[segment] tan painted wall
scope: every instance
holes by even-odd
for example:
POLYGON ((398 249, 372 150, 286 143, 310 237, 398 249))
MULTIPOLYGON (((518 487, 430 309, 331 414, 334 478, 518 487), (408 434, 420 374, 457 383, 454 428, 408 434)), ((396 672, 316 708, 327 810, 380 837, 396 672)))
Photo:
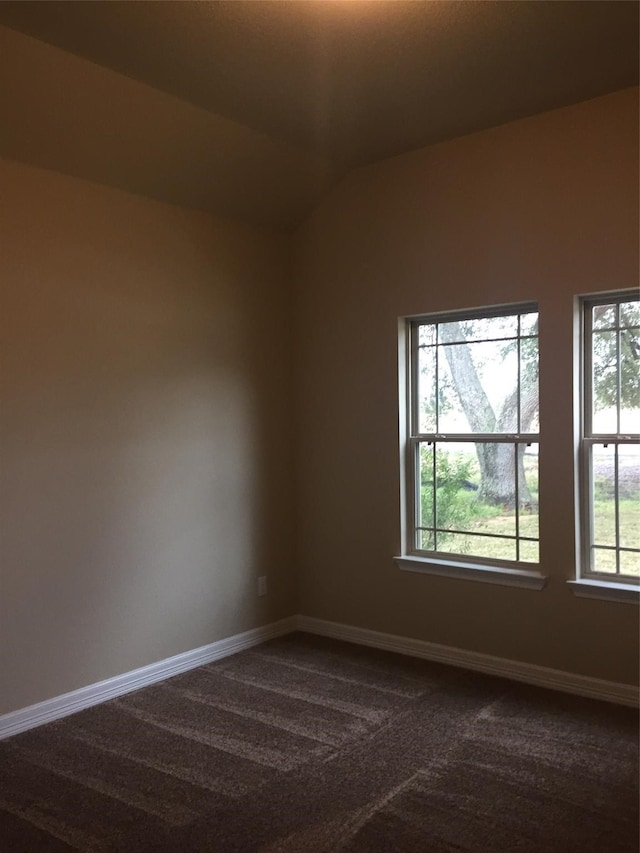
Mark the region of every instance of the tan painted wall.
POLYGON ((6 161, 0 161, 1 322, 2 326, 2 562, 0 572, 0 713, 14 710, 291 614, 295 608, 291 573, 290 290, 288 246, 282 237, 6 161), (268 574, 269 596, 257 599, 256 578, 268 574))
POLYGON ((638 149, 637 88, 408 154, 355 172, 325 201, 297 235, 297 271, 300 286, 297 303, 298 565, 301 576, 301 611, 309 615, 627 683, 638 679, 638 607, 574 598, 565 582, 574 572, 572 393, 572 332, 574 295, 638 285, 638 149), (391 559, 400 549, 397 376, 397 319, 401 315, 537 299, 540 310, 541 372, 541 568, 549 577, 548 588, 540 592, 400 572, 391 559))
POLYGON ((297 378, 297 561, 292 571, 291 388, 289 245, 285 238, 7 161, 0 161, 2 387, 0 623, 0 714, 297 612, 630 683, 637 679, 637 607, 574 599, 563 582, 573 574, 571 329, 574 294, 635 285, 637 273, 637 93, 636 89, 436 146, 356 172, 331 195, 296 237, 297 339, 293 361, 297 378), (399 550, 397 424, 397 317, 405 314, 531 299, 541 304, 542 564, 551 581, 542 593, 400 573, 391 560, 399 550), (269 597, 256 598, 256 577, 269 574, 269 597), (295 599, 299 576, 303 601, 295 599))

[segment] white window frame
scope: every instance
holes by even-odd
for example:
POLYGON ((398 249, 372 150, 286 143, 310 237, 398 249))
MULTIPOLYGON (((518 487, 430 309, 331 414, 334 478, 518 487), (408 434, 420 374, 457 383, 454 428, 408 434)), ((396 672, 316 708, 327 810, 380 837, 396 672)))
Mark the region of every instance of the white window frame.
POLYGON ((415 389, 417 373, 417 328, 423 324, 435 324, 539 312, 536 303, 521 303, 512 305, 499 305, 460 311, 436 313, 402 318, 399 322, 399 377, 401 484, 401 522, 402 554, 394 559, 400 569, 448 577, 523 587, 538 590, 544 587, 546 579, 540 572, 538 563, 485 558, 438 551, 424 551, 417 547, 417 517, 418 461, 420 444, 429 441, 440 443, 477 442, 501 442, 514 444, 514 454, 518 445, 532 443, 540 444, 540 433, 440 434, 419 432, 415 389))
MULTIPOLYGON (((594 446, 605 444, 615 446, 636 445, 640 443, 638 434, 625 434, 620 431, 620 399, 617 404, 617 431, 608 433, 594 433, 592 425, 592 347, 593 309, 600 305, 617 305, 638 297, 638 291, 626 290, 579 297, 578 303, 579 329, 579 360, 580 380, 578 385, 579 401, 578 476, 578 505, 579 527, 577 541, 577 565, 576 580, 570 582, 578 596, 639 603, 640 579, 630 575, 595 572, 592 567, 593 539, 593 502, 592 451, 594 446)), ((618 456, 617 451, 614 458, 616 501, 615 507, 616 527, 616 545, 610 547, 616 554, 616 562, 619 570, 619 552, 632 549, 620 548, 619 533, 617 485, 618 471, 618 456)), ((611 329, 617 332, 618 348, 620 335, 618 312, 615 326, 611 329)))

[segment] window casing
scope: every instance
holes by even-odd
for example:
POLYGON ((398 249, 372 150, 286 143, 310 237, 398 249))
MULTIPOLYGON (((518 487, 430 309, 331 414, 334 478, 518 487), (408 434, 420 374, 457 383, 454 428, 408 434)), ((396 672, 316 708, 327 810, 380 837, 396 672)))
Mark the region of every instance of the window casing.
POLYGON ((539 561, 538 488, 538 317, 536 305, 530 304, 410 318, 406 321, 407 384, 406 393, 404 550, 406 555, 458 564, 503 567, 507 569, 536 569, 539 561))
POLYGON ((582 298, 581 303, 582 396, 581 403, 580 474, 581 533, 579 575, 587 580, 637 585, 640 578, 640 426, 639 374, 640 362, 640 301, 637 291, 582 298))

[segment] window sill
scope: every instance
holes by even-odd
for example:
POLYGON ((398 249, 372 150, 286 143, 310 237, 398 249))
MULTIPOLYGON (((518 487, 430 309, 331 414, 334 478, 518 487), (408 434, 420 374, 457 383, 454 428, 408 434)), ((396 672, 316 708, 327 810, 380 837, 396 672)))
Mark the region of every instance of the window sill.
POLYGON ((394 560, 398 567, 402 570, 456 579, 469 580, 506 586, 538 590, 542 590, 546 583, 546 577, 538 572, 533 571, 482 565, 470 563, 442 561, 436 559, 413 556, 395 556, 394 560))
POLYGON ((567 581, 575 596, 580 597, 636 604, 640 604, 640 587, 638 586, 599 580, 582 579, 567 581))

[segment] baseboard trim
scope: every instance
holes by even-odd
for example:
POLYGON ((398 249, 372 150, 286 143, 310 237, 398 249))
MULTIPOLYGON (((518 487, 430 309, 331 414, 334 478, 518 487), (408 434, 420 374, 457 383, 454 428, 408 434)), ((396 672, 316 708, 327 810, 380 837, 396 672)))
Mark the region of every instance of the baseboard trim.
POLYGON ((290 617, 271 624, 238 634, 114 677, 4 715, 0 717, 0 740, 58 719, 165 679, 238 652, 273 638, 296 631, 296 617, 290 617))
POLYGON ((207 645, 4 715, 0 717, 0 740, 47 723, 241 651, 271 639, 297 631, 301 631, 412 656, 546 688, 632 707, 639 706, 639 692, 635 686, 603 680, 457 648, 351 626, 301 615, 297 615, 211 643, 207 645))
POLYGON ((305 616, 298 616, 295 620, 297 630, 434 661, 546 688, 632 707, 639 707, 639 691, 635 685, 617 683, 485 654, 332 622, 305 616))

